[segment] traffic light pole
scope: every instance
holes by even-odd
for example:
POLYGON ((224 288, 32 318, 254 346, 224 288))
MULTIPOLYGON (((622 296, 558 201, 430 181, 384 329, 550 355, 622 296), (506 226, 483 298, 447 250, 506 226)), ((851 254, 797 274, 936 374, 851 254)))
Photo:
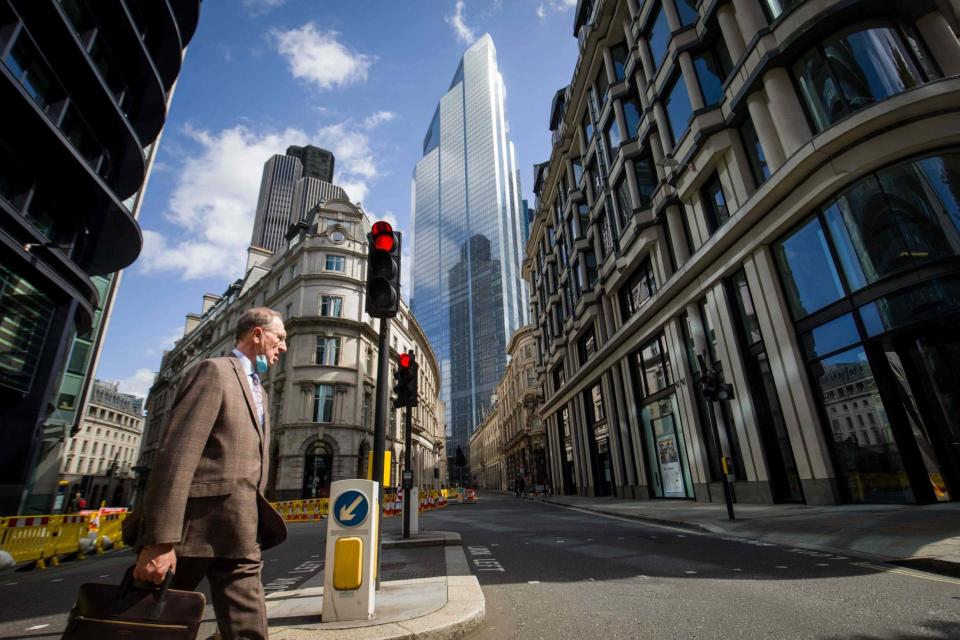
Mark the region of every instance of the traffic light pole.
MULTIPOLYGON (((389 339, 390 327, 389 318, 381 318, 378 351, 378 369, 377 373, 374 430, 373 462, 371 478, 378 483, 379 488, 376 507, 382 515, 384 491, 383 483, 387 412, 389 401, 389 365, 390 361, 389 346, 389 339)), ((382 552, 382 516, 378 519, 377 544, 377 552, 376 589, 380 588, 380 571, 382 552)))
POLYGON ((726 461, 722 449, 721 441, 719 435, 719 430, 715 414, 714 405, 714 401, 710 400, 705 400, 707 407, 713 435, 717 448, 717 453, 721 459, 721 472, 723 491, 729 520, 735 520, 732 498, 732 493, 728 477, 728 471, 726 461))
MULTIPOLYGON (((412 407, 408 405, 405 409, 405 434, 404 457, 404 473, 412 473, 412 407)), ((402 536, 405 540, 410 537, 410 526, 412 503, 412 482, 404 482, 403 519, 403 531, 402 536)))

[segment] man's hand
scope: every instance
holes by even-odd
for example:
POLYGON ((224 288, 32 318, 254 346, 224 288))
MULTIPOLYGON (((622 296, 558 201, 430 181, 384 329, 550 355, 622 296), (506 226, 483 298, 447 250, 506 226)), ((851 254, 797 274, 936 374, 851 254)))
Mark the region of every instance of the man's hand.
POLYGON ((136 580, 158 584, 162 583, 168 571, 176 571, 176 555, 172 544, 148 545, 140 551, 133 575, 136 580))

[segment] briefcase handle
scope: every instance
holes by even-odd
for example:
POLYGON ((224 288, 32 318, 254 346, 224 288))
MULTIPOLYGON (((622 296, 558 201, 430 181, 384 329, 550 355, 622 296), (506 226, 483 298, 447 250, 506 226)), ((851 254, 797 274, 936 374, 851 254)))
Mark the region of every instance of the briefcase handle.
MULTIPOLYGON (((164 598, 174 578, 174 570, 168 570, 159 589, 154 589, 153 594, 153 601, 146 615, 146 619, 155 621, 159 619, 162 613, 165 602, 164 598)), ((114 605, 115 607, 115 613, 119 613, 122 608, 122 604, 129 591, 134 585, 135 581, 133 575, 135 566, 130 566, 126 571, 120 585, 114 605)), ((156 585, 148 583, 140 583, 145 584, 152 588, 156 585)))

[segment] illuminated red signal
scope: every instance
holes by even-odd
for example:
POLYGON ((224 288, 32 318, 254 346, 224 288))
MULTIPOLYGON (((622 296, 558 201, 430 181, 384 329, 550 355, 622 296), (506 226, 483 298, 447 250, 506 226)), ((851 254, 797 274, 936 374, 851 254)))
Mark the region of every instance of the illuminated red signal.
POLYGON ((373 236, 378 236, 382 234, 392 234, 393 232, 392 226, 386 221, 378 221, 373 224, 371 232, 373 236))
POLYGON ((407 368, 411 366, 413 360, 411 355, 407 353, 404 353, 399 355, 399 366, 402 368, 407 368))
POLYGON ((393 233, 389 231, 389 233, 378 235, 374 234, 374 247, 379 250, 390 252, 392 251, 395 245, 395 239, 393 233))

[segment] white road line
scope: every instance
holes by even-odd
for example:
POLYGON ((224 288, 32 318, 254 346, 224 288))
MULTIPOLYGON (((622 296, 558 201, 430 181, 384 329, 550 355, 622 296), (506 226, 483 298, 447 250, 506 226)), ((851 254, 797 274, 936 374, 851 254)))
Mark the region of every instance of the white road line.
POLYGON ((51 625, 49 624, 38 624, 40 625, 35 625, 27 628, 24 630, 28 631, 39 630, 47 627, 51 625))
POLYGON ((688 570, 683 573, 688 574, 694 574, 698 573, 696 571, 688 570))
POLYGON ((612 515, 588 510, 570 506, 544 502, 540 504, 551 507, 573 511, 592 516, 614 520, 638 526, 648 527, 652 527, 674 531, 684 531, 691 535, 699 536, 712 535, 703 532, 693 531, 673 526, 657 523, 649 522, 612 515))
POLYGON ((5 583, 5 586, 13 586, 19 583, 15 582, 11 582, 9 583, 5 583))
POLYGON ((111 576, 108 574, 103 574, 105 575, 100 575, 99 578, 107 578, 111 576))
POLYGON ((816 566, 823 567, 829 567, 829 564, 827 563, 817 563, 816 566))
POLYGON ((957 579, 920 572, 907 569, 897 568, 874 564, 866 562, 852 562, 851 565, 872 569, 888 573, 894 573, 911 577, 957 585, 960 585, 960 579, 957 579))
POLYGON ((528 581, 528 585, 529 584, 533 585, 540 584, 540 581, 528 581))
POLYGON ((55 578, 57 579, 52 579, 51 582, 58 582, 63 581, 63 578, 55 578))
POLYGON ((733 568, 732 571, 737 572, 741 572, 744 571, 740 568, 733 568))

